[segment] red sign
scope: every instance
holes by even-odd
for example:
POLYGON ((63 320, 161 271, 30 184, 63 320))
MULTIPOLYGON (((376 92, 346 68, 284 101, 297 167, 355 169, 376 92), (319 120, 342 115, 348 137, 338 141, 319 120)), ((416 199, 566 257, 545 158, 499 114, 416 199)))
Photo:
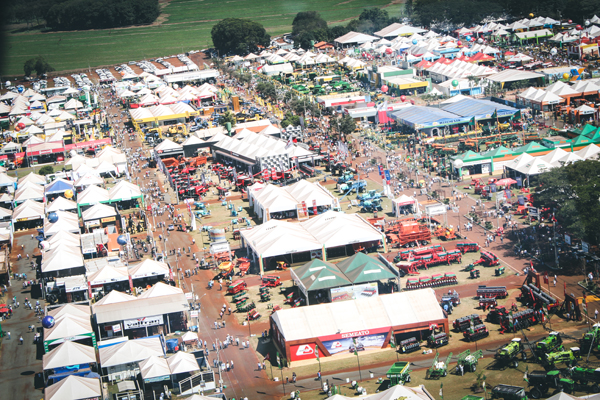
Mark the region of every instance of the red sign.
POLYGON ((305 201, 301 201, 303 202, 301 203, 303 208, 303 211, 305 215, 309 215, 308 214, 307 206, 305 201))
POLYGON ((315 359, 316 357, 314 350, 315 344, 303 344, 299 345, 294 345, 290 346, 290 361, 294 361, 311 359, 315 359))
POLYGON ((386 333, 390 331, 391 327, 382 327, 384 328, 368 329, 357 331, 349 332, 338 334, 318 337, 322 341, 326 341, 351 338, 365 336, 377 334, 386 333))
POLYGON ((314 215, 317 215, 317 203, 315 199, 314 198, 312 202, 313 206, 313 209, 314 215))

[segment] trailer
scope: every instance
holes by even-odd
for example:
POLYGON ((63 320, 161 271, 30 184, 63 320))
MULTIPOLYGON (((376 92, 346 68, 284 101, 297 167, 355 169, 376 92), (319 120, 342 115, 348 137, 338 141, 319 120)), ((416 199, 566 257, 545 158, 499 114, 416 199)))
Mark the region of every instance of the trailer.
POLYGON ((390 381, 390 386, 403 385, 411 381, 410 374, 410 362, 399 361, 393 364, 387 372, 386 376, 390 381))
POLYGON ((449 343, 449 339, 448 335, 444 332, 440 332, 440 333, 431 335, 427 338, 428 346, 428 347, 433 348, 438 348, 446 345, 449 343))
POLYGON ((477 290, 477 296, 481 298, 504 298, 508 296, 508 292, 506 286, 490 286, 480 285, 477 290))
POLYGON ((527 400, 527 396, 523 387, 502 384, 495 386, 492 390, 492 399, 513 400, 527 400))

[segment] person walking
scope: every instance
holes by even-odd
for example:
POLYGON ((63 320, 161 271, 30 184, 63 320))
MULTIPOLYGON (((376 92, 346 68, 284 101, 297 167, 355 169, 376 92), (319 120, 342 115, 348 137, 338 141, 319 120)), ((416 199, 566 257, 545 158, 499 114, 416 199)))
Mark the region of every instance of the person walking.
POLYGON ((19 339, 20 345, 23 345, 24 341, 23 337, 21 335, 19 339))

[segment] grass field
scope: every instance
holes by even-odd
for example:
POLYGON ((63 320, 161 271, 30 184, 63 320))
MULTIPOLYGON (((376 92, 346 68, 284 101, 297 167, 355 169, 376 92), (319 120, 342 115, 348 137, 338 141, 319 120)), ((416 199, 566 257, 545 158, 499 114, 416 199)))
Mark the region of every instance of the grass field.
POLYGON ((8 31, 5 39, 7 42, 2 75, 23 75, 23 62, 34 56, 43 55, 57 71, 79 69, 175 54, 190 50, 208 48, 211 44, 210 31, 217 21, 227 17, 248 18, 262 23, 272 36, 291 31, 291 24, 294 17, 300 11, 316 10, 329 22, 335 24, 357 17, 364 8, 387 6, 390 16, 398 16, 402 6, 398 1, 384 0, 306 0, 301 2, 289 1, 232 0, 228 1, 210 0, 171 0, 163 9, 158 21, 152 26, 137 27, 91 31, 55 32, 28 31, 24 32, 8 31))

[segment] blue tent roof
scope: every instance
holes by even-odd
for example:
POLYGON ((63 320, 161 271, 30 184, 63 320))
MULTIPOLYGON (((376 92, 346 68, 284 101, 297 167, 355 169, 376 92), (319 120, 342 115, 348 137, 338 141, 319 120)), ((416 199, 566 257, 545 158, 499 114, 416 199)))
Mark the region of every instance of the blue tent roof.
POLYGON ((45 193, 47 194, 62 193, 66 191, 67 190, 73 190, 73 183, 69 181, 67 181, 63 179, 59 179, 49 184, 45 187, 45 193))
POLYGON ((392 113, 388 113, 388 116, 399 122, 417 129, 456 124, 469 122, 469 118, 465 118, 444 110, 436 108, 421 106, 412 106, 392 113))
POLYGON ((487 100, 483 100, 466 98, 453 103, 447 104, 442 107, 443 110, 456 114, 463 117, 473 118, 474 116, 477 120, 484 119, 490 119, 496 110, 498 117, 510 116, 516 113, 518 109, 499 103, 494 102, 487 100))

